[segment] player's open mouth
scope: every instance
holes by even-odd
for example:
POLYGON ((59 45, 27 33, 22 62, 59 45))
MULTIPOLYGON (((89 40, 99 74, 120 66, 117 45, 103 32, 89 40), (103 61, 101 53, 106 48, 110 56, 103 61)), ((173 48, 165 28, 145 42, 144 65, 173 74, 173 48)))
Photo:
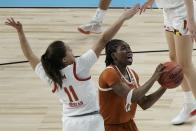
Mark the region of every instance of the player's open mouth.
POLYGON ((132 62, 132 57, 127 57, 127 60, 130 62, 132 62))
POLYGON ((127 58, 128 59, 132 59, 132 54, 129 55, 128 53, 127 58))

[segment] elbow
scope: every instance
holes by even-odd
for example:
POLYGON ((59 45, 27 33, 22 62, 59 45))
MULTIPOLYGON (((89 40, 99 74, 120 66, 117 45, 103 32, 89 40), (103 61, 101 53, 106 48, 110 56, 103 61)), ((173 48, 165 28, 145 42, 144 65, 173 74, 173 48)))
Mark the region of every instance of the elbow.
POLYGON ((139 90, 135 89, 134 88, 132 98, 132 102, 136 102, 140 100, 144 97, 145 94, 142 94, 139 90))
POLYGON ((143 110, 146 110, 150 108, 152 106, 146 105, 148 104, 144 104, 140 106, 143 110))
POLYGON ((152 105, 150 101, 147 96, 144 96, 139 102, 140 107, 144 110, 145 110, 149 109, 152 105))

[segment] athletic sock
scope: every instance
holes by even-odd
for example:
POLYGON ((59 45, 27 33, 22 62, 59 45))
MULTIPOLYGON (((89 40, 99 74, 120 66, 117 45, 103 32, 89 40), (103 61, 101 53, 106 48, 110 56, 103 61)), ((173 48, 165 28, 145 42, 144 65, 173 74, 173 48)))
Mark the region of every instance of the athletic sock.
POLYGON ((186 104, 195 104, 195 99, 191 91, 187 91, 185 92, 184 93, 184 99, 186 104))
POLYGON ((103 10, 99 8, 97 8, 96 12, 97 13, 93 16, 92 21, 94 21, 102 23, 103 20, 106 12, 106 10, 103 10))

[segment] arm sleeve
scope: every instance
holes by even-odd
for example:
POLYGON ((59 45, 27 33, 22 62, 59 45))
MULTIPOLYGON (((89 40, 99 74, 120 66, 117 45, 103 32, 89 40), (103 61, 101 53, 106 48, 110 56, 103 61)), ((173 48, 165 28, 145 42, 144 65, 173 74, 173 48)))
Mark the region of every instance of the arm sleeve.
POLYGON ((52 82, 52 81, 46 74, 41 63, 41 62, 37 64, 35 68, 35 72, 40 79, 45 82, 50 86, 51 86, 52 82))

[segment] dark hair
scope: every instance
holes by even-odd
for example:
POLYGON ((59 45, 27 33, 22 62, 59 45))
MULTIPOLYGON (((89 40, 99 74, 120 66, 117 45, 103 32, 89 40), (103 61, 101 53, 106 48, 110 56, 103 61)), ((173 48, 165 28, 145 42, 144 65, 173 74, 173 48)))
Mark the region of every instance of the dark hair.
POLYGON ((64 68, 64 65, 62 61, 63 57, 65 57, 66 53, 66 51, 65 47, 64 42, 60 41, 54 41, 54 42, 50 44, 46 51, 41 57, 41 62, 46 73, 49 78, 53 80, 53 82, 58 84, 61 88, 62 86, 62 76, 60 72, 60 69, 64 68))
POLYGON ((127 43, 125 41, 117 39, 112 39, 114 40, 109 41, 106 46, 105 51, 106 57, 105 62, 107 67, 108 66, 112 64, 114 64, 114 59, 113 61, 112 54, 114 51, 115 53, 117 48, 120 44, 125 43, 127 43))

